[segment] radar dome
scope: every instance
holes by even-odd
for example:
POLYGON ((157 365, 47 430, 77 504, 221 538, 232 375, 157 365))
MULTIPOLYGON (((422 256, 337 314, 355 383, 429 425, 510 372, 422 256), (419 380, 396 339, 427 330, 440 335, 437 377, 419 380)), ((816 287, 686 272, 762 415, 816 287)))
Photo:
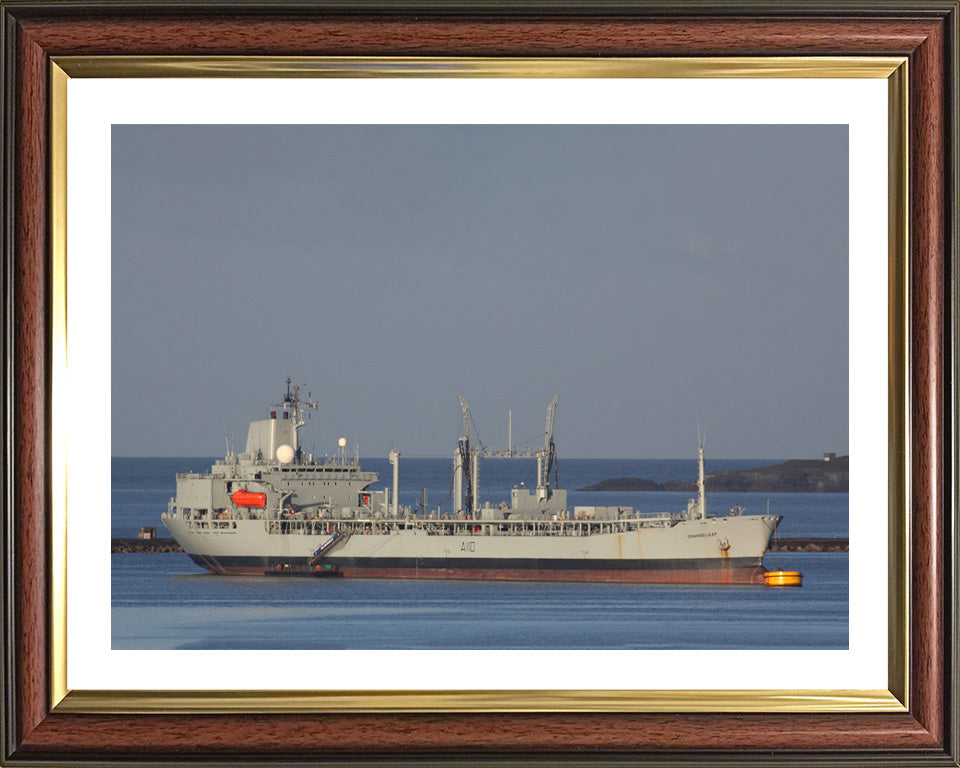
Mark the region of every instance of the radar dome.
POLYGON ((282 464, 290 463, 294 458, 295 453, 293 448, 287 444, 283 444, 278 447, 276 451, 276 459, 282 464))
POLYGON ((340 437, 338 443, 339 447, 343 448, 347 446, 347 442, 346 438, 340 437))

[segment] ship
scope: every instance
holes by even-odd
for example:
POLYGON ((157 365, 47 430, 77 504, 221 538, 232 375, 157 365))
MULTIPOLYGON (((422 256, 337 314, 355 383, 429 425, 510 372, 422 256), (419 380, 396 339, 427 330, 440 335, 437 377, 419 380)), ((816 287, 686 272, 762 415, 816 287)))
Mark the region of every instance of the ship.
POLYGON ((679 512, 643 513, 621 506, 568 506, 566 491, 557 486, 553 420, 557 397, 549 404, 543 446, 535 451, 488 452, 470 438, 470 410, 461 394, 465 428, 454 450, 451 512, 399 505, 399 450, 389 451, 393 488, 372 489, 380 476, 361 467, 358 453, 347 455, 346 440, 340 437, 337 455, 318 457, 303 451, 298 435, 317 404, 288 378, 286 392, 280 402, 271 405, 268 418, 250 421, 244 452, 229 451, 206 472, 177 473, 175 494, 161 520, 195 564, 214 574, 273 575, 337 575, 342 577, 723 584, 764 584, 764 556, 782 516, 747 513, 737 505, 724 515, 707 514, 703 439, 699 440, 698 494, 679 512), (532 457, 537 461, 536 487, 512 487, 509 502, 479 504, 479 460, 489 455, 532 457))

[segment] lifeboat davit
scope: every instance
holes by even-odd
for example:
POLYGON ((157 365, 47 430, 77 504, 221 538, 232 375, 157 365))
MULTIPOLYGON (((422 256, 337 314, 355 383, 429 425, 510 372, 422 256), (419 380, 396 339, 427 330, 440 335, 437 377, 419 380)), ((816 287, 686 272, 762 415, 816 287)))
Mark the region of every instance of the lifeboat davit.
POLYGON ((244 488, 232 493, 231 498, 234 504, 239 507, 256 507, 261 508, 266 506, 266 494, 262 493, 250 492, 244 488))

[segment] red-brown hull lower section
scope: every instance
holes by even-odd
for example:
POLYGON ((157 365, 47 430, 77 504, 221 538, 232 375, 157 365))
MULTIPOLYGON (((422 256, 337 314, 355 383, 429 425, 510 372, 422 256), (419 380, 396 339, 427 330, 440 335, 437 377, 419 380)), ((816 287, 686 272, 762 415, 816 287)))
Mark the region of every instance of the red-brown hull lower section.
MULTIPOLYGON (((485 569, 349 567, 342 567, 343 576, 350 578, 495 580, 502 581, 545 581, 635 583, 706 584, 764 584, 764 569, 761 565, 748 568, 718 568, 630 570, 552 569, 485 569)), ((225 566, 216 571, 225 574, 263 576, 263 567, 225 566)))

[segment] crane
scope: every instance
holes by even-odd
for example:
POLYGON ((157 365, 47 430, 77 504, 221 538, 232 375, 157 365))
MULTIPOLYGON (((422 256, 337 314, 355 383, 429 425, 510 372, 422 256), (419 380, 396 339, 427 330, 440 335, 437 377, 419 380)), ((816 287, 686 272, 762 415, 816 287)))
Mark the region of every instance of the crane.
POLYGON ((470 440, 470 411, 469 406, 462 394, 458 393, 459 402, 462 410, 464 423, 462 436, 458 440, 457 449, 454 459, 455 481, 457 485, 455 494, 457 506, 460 502, 462 490, 461 485, 464 477, 466 482, 466 495, 464 501, 464 510, 472 512, 474 508, 474 476, 476 472, 476 457, 471 449, 470 440), (471 473, 471 461, 474 466, 471 473))
POLYGON ((552 470, 558 488, 556 449, 553 434, 554 417, 559 395, 555 396, 547 408, 546 425, 543 448, 533 453, 527 450, 514 450, 511 445, 507 451, 488 451, 477 437, 478 446, 474 447, 471 442, 471 423, 470 408, 462 394, 457 393, 463 417, 463 430, 454 453, 454 470, 452 494, 454 498, 454 510, 472 513, 479 512, 479 459, 488 457, 537 458, 537 494, 542 499, 550 498, 549 479, 552 470))
POLYGON ((545 496, 549 486, 549 477, 551 470, 556 471, 556 449, 553 436, 554 415, 559 396, 557 393, 547 408, 544 448, 537 453, 538 471, 538 493, 545 496))

